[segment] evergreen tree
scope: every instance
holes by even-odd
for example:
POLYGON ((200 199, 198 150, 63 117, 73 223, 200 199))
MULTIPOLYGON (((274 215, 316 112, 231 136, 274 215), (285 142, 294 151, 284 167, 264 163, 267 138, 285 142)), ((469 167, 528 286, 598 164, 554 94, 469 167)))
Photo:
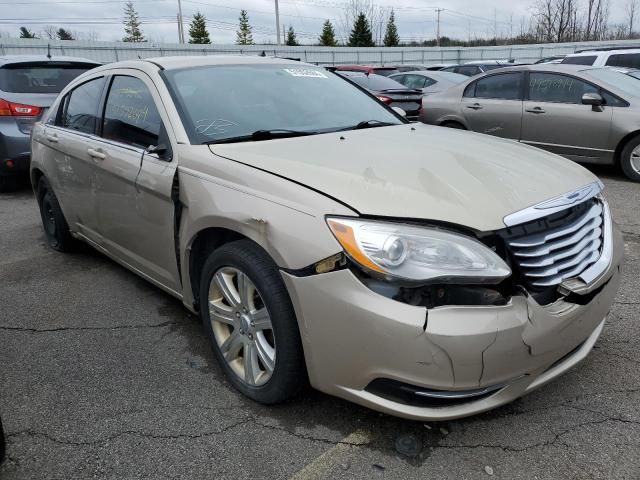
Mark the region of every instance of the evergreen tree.
POLYGON ((204 15, 199 12, 197 12, 194 16, 190 26, 189 33, 190 38, 189 41, 190 44, 211 44, 211 41, 209 37, 209 33, 206 27, 206 19, 204 15))
POLYGON ((75 39, 72 33, 63 28, 59 28, 56 33, 57 38, 61 40, 75 40, 75 39))
POLYGON ((22 26, 21 28, 20 26, 20 38, 22 38, 33 39, 38 38, 35 34, 26 28, 27 27, 22 26))
POLYGON ((125 5, 125 10, 124 12, 125 16, 123 21, 125 33, 125 35, 122 41, 127 42, 144 42, 146 41, 140 29, 140 22, 138 14, 135 9, 132 1, 128 1, 125 5))
POLYGON ((248 14, 246 10, 242 10, 239 19, 239 28, 237 33, 236 45, 253 45, 254 43, 252 35, 252 28, 249 22, 248 14))
POLYGON ((353 47, 373 47, 374 43, 369 21, 364 13, 360 13, 356 19, 348 41, 348 46, 353 47))
POLYGON ((397 27, 395 23, 395 16, 394 11, 392 8, 390 15, 386 28, 386 31, 384 39, 384 45, 387 47, 395 47, 399 45, 400 39, 398 33, 397 27))
POLYGON ((337 46, 337 41, 335 36, 335 32, 333 26, 329 20, 326 20, 323 25, 322 33, 319 38, 319 42, 321 46, 337 46))
POLYGON ((289 46, 298 46, 299 44, 297 41, 296 35, 292 26, 289 26, 289 28, 287 32, 286 41, 286 45, 289 46))

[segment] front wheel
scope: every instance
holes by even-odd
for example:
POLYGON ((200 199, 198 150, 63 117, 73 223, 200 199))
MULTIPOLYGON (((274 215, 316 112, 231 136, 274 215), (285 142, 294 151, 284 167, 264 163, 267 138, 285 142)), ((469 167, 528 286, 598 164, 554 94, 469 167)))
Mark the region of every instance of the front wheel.
POLYGON ((620 164, 624 174, 630 179, 637 182, 640 182, 640 136, 637 136, 629 141, 625 146, 621 153, 620 160, 620 164))
POLYGON ((200 309, 202 320, 212 344, 215 356, 232 384, 242 393, 255 401, 266 404, 280 403, 295 395, 306 383, 306 372, 301 342, 295 313, 285 286, 277 267, 268 255, 256 244, 248 240, 241 240, 223 246, 213 252, 205 262, 200 285, 200 309))

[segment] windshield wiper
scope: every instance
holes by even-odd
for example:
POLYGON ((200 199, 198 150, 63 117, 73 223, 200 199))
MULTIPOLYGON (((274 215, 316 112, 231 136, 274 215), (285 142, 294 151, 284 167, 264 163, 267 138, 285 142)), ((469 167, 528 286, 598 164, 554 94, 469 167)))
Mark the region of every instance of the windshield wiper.
POLYGON ((313 135, 318 132, 312 131, 302 131, 283 129, 273 129, 271 130, 258 130, 248 135, 245 135, 217 140, 202 142, 206 145, 212 144, 235 143, 250 141, 257 141, 304 136, 313 135))
POLYGON ((398 123, 389 122, 377 120, 366 120, 359 123, 353 126, 347 127, 340 130, 355 130, 360 129, 380 127, 388 126, 401 125, 398 123))

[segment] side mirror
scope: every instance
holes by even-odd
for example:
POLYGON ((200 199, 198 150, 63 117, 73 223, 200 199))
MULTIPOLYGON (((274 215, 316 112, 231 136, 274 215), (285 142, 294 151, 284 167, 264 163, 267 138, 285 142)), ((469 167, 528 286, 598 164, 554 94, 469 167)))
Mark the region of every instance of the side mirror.
POLYGON ((408 116, 407 115, 406 111, 403 109, 399 107, 391 107, 396 113, 404 117, 408 116))
POLYGON ((161 143, 157 145, 151 145, 146 149, 146 153, 151 154, 156 154, 159 158, 163 160, 167 160, 170 156, 170 150, 165 144, 161 143))
POLYGON ((587 105, 591 105, 593 108, 593 110, 600 111, 602 106, 604 103, 604 99, 600 94, 596 93, 585 93, 582 97, 582 104, 587 105))

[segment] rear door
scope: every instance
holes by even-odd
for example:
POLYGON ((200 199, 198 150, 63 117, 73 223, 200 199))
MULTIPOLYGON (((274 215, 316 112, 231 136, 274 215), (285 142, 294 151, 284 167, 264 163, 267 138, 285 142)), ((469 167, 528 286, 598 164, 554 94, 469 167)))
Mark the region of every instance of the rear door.
POLYGON ((462 101, 462 113, 469 128, 474 131, 506 138, 519 140, 521 131, 523 83, 523 72, 511 72, 507 73, 499 73, 483 77, 472 83, 465 89, 462 101))
POLYGON ((95 231, 97 227, 97 221, 93 207, 96 186, 95 168, 97 160, 94 155, 99 147, 99 140, 96 135, 99 108, 105 84, 105 76, 97 76, 86 81, 67 93, 61 102, 56 116, 44 127, 42 136, 38 140, 44 145, 51 170, 47 172, 54 184, 54 188, 64 210, 71 230, 80 232, 90 239, 95 241, 95 231))
POLYGON ((613 108, 608 105, 598 109, 582 103, 582 96, 586 93, 600 93, 599 87, 573 76, 558 73, 530 72, 528 84, 528 97, 525 101, 522 126, 522 141, 578 161, 588 162, 611 157, 612 151, 608 149, 613 108))
POLYGON ((167 130, 168 120, 155 86, 149 77, 137 71, 122 70, 111 78, 106 98, 101 131, 103 159, 98 163, 96 208, 100 223, 101 243, 105 249, 151 280, 173 291, 179 291, 179 279, 174 240, 174 205, 171 194, 177 163, 171 157, 172 148, 167 130), (148 147, 164 144, 168 151, 162 157, 147 152, 148 147))

